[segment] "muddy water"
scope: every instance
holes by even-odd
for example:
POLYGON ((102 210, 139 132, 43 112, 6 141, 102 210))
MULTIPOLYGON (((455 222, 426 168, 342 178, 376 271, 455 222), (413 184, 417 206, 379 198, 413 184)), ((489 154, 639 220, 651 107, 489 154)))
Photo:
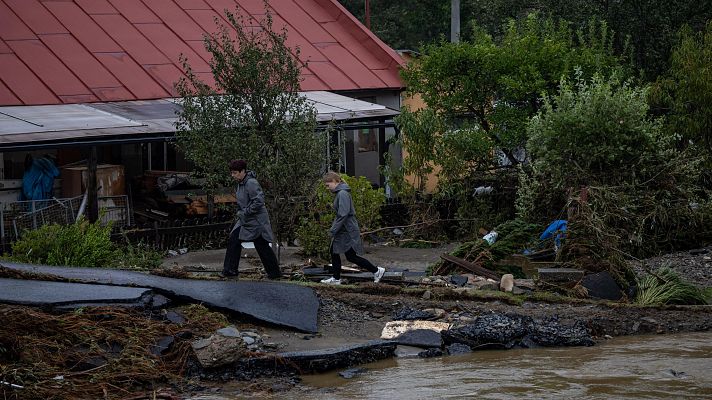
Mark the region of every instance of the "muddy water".
POLYGON ((536 399, 550 398, 623 399, 641 399, 712 398, 712 332, 661 336, 641 336, 616 338, 589 348, 529 349, 502 351, 482 351, 468 355, 429 359, 399 358, 366 365, 367 372, 348 380, 341 378, 335 373, 304 377, 304 388, 277 395, 271 398, 368 399, 430 399, 453 398, 509 399, 513 398, 536 399))

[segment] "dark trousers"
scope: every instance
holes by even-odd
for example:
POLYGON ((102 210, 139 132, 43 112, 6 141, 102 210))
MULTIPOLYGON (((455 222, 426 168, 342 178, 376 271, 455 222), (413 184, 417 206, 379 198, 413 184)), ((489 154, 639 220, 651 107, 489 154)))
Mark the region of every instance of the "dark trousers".
MULTIPOLYGON (((373 273, 377 272, 378 268, 371 263, 371 262, 364 258, 359 256, 353 249, 349 249, 345 254, 347 260, 373 273)), ((341 271, 341 258, 339 254, 334 253, 332 248, 331 256, 332 266, 331 273, 335 279, 340 279, 341 271)))
MULTIPOLYGON (((224 261, 223 274, 228 275, 237 275, 241 254, 243 240, 239 239, 240 227, 231 232, 228 242, 224 261)), ((281 275, 278 261, 268 242, 261 236, 252 241, 266 272, 269 279, 278 279, 281 275)))

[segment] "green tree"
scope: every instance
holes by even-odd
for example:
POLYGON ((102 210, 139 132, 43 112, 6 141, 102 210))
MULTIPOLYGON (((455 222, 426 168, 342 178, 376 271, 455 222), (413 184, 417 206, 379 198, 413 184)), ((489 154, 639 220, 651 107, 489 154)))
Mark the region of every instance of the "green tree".
MULTIPOLYGON (((517 149, 526 144, 526 122, 539 110, 541 94, 554 92, 562 76, 570 76, 576 66, 588 75, 598 71, 607 74, 620 69, 620 59, 612 54, 611 35, 605 23, 592 22, 590 30, 573 32, 565 22, 555 23, 549 19, 541 19, 535 13, 520 22, 509 21, 504 37, 497 41, 483 31, 476 28, 473 40, 459 43, 442 42, 424 47, 422 56, 409 64, 401 74, 410 93, 421 93, 426 104, 449 121, 451 132, 442 137, 460 143, 463 151, 449 153, 457 156, 464 163, 487 169, 495 162, 495 148, 499 149, 514 166, 523 160, 515 155, 517 149)), ((458 160, 441 160, 446 164, 458 160)))
POLYGON ((691 28, 687 27, 681 30, 679 43, 672 52, 671 66, 668 76, 659 79, 656 86, 655 98, 669 110, 669 128, 675 131, 681 135, 682 143, 689 143, 701 150, 707 160, 708 165, 712 164, 712 68, 712 22, 710 22, 704 31, 695 33, 691 28))
POLYGON ((256 170, 271 203, 269 207, 278 241, 283 241, 292 230, 299 202, 294 200, 304 196, 309 196, 322 171, 326 146, 325 135, 316 134, 316 111, 298 91, 302 66, 299 61, 299 49, 291 49, 286 45, 287 31, 274 32, 271 12, 265 2, 265 14, 259 21, 249 20, 241 13, 224 13, 229 25, 225 25, 216 17, 217 32, 204 38, 205 47, 212 57, 210 65, 214 81, 214 86, 207 85, 191 70, 189 60, 184 60, 187 79, 182 79, 176 86, 183 100, 183 108, 177 124, 177 145, 196 166, 196 174, 205 179, 204 189, 212 195, 219 187, 231 184, 226 162, 231 159, 242 158, 248 160, 250 168, 256 170), (256 22, 262 29, 253 29, 256 22))

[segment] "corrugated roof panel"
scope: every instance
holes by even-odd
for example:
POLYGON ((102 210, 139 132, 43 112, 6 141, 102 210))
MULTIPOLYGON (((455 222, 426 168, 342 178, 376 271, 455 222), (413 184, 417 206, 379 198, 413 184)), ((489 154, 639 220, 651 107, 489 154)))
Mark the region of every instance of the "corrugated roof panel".
POLYGON ((179 96, 175 89, 174 85, 183 75, 182 71, 172 64, 165 64, 161 65, 157 65, 143 66, 163 88, 173 96, 179 96))
POLYGON ((341 12, 337 9, 333 7, 328 9, 313 0, 300 0, 297 4, 309 15, 316 21, 321 23, 326 22, 335 21, 341 12))
POLYGON ((364 65, 351 53, 342 46, 335 44, 327 44, 320 47, 320 49, 330 61, 360 87, 379 87, 383 86, 383 82, 364 65))
POLYGON ((145 4, 168 26, 180 37, 185 40, 201 40, 204 32, 190 17, 171 0, 152 0, 145 4))
POLYGON ((7 86, 4 85, 2 81, 0 81, 0 104, 9 105, 21 105, 22 103, 10 90, 7 86))
POLYGON ((197 53, 163 24, 139 24, 135 27, 154 44, 158 47, 162 53, 168 57, 177 67, 182 68, 179 58, 182 53, 187 58, 194 72, 209 72, 210 69, 206 61, 197 53))
POLYGON ((301 8, 291 0, 284 0, 282 1, 273 2, 269 5, 284 19, 287 20, 291 27, 297 31, 309 41, 313 44, 315 43, 334 42, 335 40, 327 31, 301 8))
POLYGON ((123 87, 107 88, 93 88, 92 90, 98 98, 102 101, 122 101, 135 99, 134 95, 122 86, 123 87))
POLYGON ((212 59, 212 56, 205 48, 203 40, 198 40, 200 41, 186 41, 186 42, 190 47, 192 49, 205 61, 208 62, 212 59))
POLYGON ((64 33, 68 32, 58 20, 37 0, 4 0, 7 4, 22 20, 25 24, 37 34, 64 33))
POLYGON ((87 86, 92 89, 96 88, 117 87, 121 86, 120 82, 90 53, 70 34, 55 34, 51 35, 42 35, 41 39, 46 46, 52 49, 56 56, 87 86))
POLYGON ((196 77, 204 83, 214 88, 215 88, 216 83, 214 77, 212 73, 195 73, 196 77))
POLYGON ((129 21, 134 24, 153 23, 163 23, 141 0, 110 0, 111 4, 129 21))
POLYGON ((202 0, 176 0, 177 3, 182 9, 187 10, 210 9, 212 8, 202 0))
POLYGON ((293 50, 299 47, 301 52, 300 55, 300 59, 302 62, 313 61, 327 61, 326 57, 304 37, 297 31, 289 26, 284 19, 277 15, 273 16, 273 30, 280 30, 282 26, 287 26, 288 34, 285 44, 293 50))
POLYGON ((372 72, 378 76, 387 86, 391 88, 398 88, 403 87, 403 84, 399 78, 399 74, 394 74, 392 69, 388 69, 386 70, 372 70, 372 72))
POLYGON ((332 90, 344 90, 355 87, 355 85, 353 81, 341 71, 329 62, 313 62, 308 64, 308 69, 320 78, 332 90))
POLYGON ((371 49, 366 48, 364 42, 367 42, 367 37, 365 34, 361 35, 354 35, 342 22, 331 22, 322 24, 338 41, 340 46, 346 49, 354 55, 359 61, 370 69, 387 69, 389 60, 383 56, 383 51, 375 45, 371 49))
POLYGON ((219 22, 224 24, 224 22, 220 15, 211 9, 191 9, 184 11, 206 32, 213 33, 219 31, 215 23, 215 18, 217 17, 219 22))
POLYGON ((93 18, 134 60, 140 64, 162 64, 170 62, 149 40, 121 15, 94 15, 93 18))
POLYGON ((27 26, 7 5, 0 1, 0 38, 7 40, 37 39, 32 31, 27 26))
POLYGON ((1 38, 0 40, 0 54, 12 53, 12 51, 5 43, 1 38))
POLYGON ((227 19, 224 14, 225 10, 237 16, 242 16, 250 19, 252 18, 250 12, 251 8, 253 10, 253 14, 259 12, 260 13, 264 13, 263 5, 260 5, 259 10, 255 8, 248 4, 248 7, 238 6, 239 1, 231 0, 210 0, 209 4, 213 10, 217 12, 227 24, 227 19))
POLYGON ((119 12, 106 0, 76 0, 77 3, 86 13, 91 15, 96 14, 115 14, 119 12))
MULTIPOLYGON (((239 3, 239 6, 244 9, 251 14, 255 15, 259 15, 264 14, 264 0, 237 0, 232 3, 239 3)), ((282 0, 282 2, 292 1, 290 0, 282 0)), ((234 5, 231 10, 231 11, 235 9, 234 5)), ((271 4, 276 2, 270 2, 270 6, 271 4)))
POLYGON ((302 74, 302 80, 300 84, 301 89, 306 91, 319 90, 327 90, 330 88, 317 77, 313 74, 302 74))
POLYGON ((0 54, 0 78, 17 97, 25 104, 55 104, 61 101, 36 77, 34 73, 13 54, 0 54))
POLYGON ((26 40, 22 41, 14 41, 9 43, 10 46, 21 60, 58 96, 87 95, 91 95, 89 89, 52 53, 47 48, 40 40, 26 40))
POLYGON ((90 103, 100 101, 95 95, 91 94, 84 95, 59 95, 60 100, 64 103, 70 104, 83 103, 90 103))
POLYGON ((81 9, 75 4, 71 2, 46 2, 45 5, 70 31, 79 41, 85 47, 91 52, 118 52, 122 51, 121 47, 117 44, 81 9))
POLYGON ((146 99, 153 99, 157 98, 168 97, 169 93, 162 89, 147 72, 125 53, 99 53, 95 55, 103 65, 119 79, 127 89, 131 91, 137 98, 146 99))

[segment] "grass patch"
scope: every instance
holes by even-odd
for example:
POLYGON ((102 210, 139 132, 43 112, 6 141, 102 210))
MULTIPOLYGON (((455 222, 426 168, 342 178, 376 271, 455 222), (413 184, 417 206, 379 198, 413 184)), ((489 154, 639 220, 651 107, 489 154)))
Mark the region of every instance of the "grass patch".
POLYGON ((656 306, 673 304, 684 305, 703 305, 708 303, 709 293, 704 291, 690 283, 685 281, 676 273, 670 268, 665 267, 656 271, 654 275, 648 275, 643 278, 638 280, 638 293, 636 297, 636 303, 643 305, 649 305, 656 306))

